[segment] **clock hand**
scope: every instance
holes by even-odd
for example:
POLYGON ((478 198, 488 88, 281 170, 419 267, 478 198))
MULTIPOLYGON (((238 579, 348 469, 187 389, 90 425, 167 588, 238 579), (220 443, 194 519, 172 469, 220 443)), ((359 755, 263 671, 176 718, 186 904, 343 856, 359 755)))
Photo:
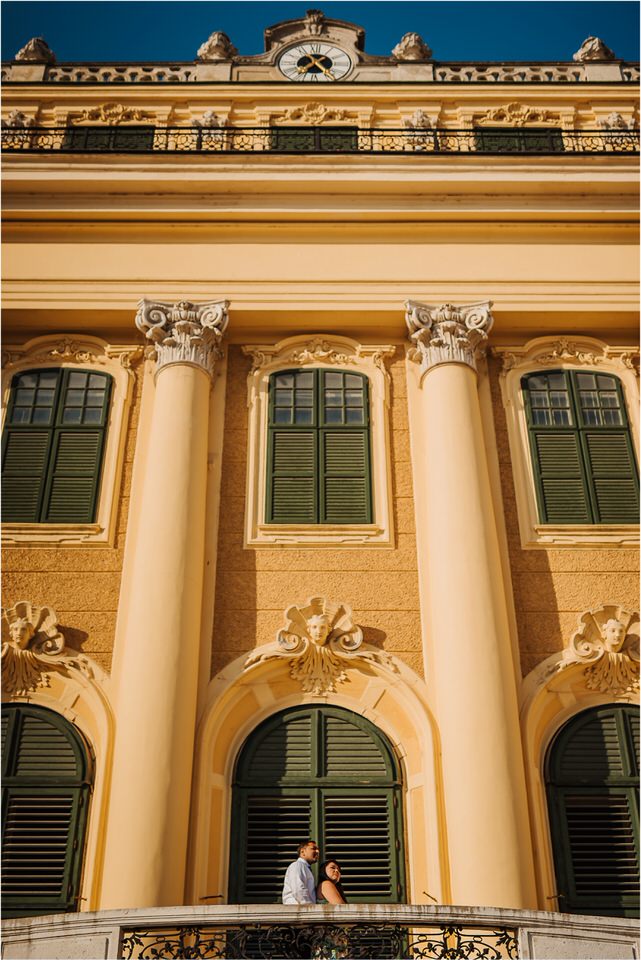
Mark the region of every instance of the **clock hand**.
POLYGON ((335 78, 331 71, 325 68, 321 62, 311 55, 307 55, 312 59, 312 63, 310 66, 314 65, 318 67, 324 74, 334 80, 335 78))

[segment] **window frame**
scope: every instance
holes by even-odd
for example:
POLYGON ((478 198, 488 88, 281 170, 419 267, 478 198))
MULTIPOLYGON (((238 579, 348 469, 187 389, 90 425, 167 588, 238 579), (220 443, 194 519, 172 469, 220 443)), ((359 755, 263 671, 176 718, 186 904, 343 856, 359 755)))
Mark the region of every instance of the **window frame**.
POLYGON ((328 336, 320 337, 296 336, 272 345, 246 345, 242 351, 255 360, 248 377, 248 405, 249 409, 244 548, 279 545, 298 548, 303 544, 324 547, 369 545, 391 547, 394 541, 392 505, 391 456, 389 434, 390 377, 385 368, 385 358, 396 355, 396 345, 360 344, 346 337, 328 336), (267 522, 267 491, 269 404, 269 380, 272 374, 291 369, 330 369, 338 372, 359 373, 367 377, 369 397, 370 463, 372 502, 372 522, 361 524, 316 523, 312 524, 284 524, 267 522))
POLYGON ((498 375, 505 414, 521 544, 523 549, 570 548, 592 549, 596 546, 637 548, 639 524, 548 524, 540 522, 536 490, 537 479, 530 446, 530 433, 521 381, 526 374, 556 370, 585 372, 589 370, 616 377, 619 382, 633 449, 639 465, 639 387, 631 359, 639 351, 637 346, 612 347, 595 338, 576 336, 570 341, 557 336, 536 338, 521 347, 507 346, 494 346, 492 353, 503 360, 503 369, 498 375))
POLYGON ((60 544, 67 546, 112 546, 115 540, 119 498, 135 376, 132 366, 142 355, 142 349, 134 345, 111 345, 96 337, 87 336, 66 338, 58 336, 37 337, 21 346, 4 345, 9 359, 2 373, 2 434, 8 421, 12 381, 15 376, 29 371, 59 368, 84 372, 91 370, 111 377, 111 398, 104 431, 101 471, 94 523, 9 522, 2 523, 2 541, 4 545, 27 543, 60 544))

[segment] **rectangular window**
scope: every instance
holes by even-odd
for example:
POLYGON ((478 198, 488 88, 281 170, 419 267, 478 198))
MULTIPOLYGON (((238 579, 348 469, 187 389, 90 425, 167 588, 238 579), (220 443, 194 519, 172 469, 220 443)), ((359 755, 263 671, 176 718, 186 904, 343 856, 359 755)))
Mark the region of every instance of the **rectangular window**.
POLYGON ((300 127, 286 126, 272 128, 272 150, 281 152, 355 152, 358 148, 358 127, 304 126, 300 127))
POLYGON ((76 152, 143 152, 153 150, 155 127, 147 125, 136 126, 75 126, 67 129, 61 149, 76 152))
POLYGON ((3 522, 48 523, 90 523, 94 521, 111 391, 111 377, 101 373, 71 369, 29 370, 14 376, 3 439, 2 494, 2 518, 3 522))
POLYGON ((639 523, 639 508, 637 467, 620 383, 616 377, 595 372, 558 370, 526 375, 522 380, 541 523, 580 524, 616 524, 639 523))
POLYGON ((475 129, 476 150, 480 152, 497 153, 537 153, 546 154, 563 152, 563 135, 561 129, 555 128, 480 127, 475 129))
POLYGON ((371 523, 371 492, 368 383, 363 375, 332 370, 299 370, 277 372, 270 379, 267 499, 266 519, 268 523, 332 524, 371 523))

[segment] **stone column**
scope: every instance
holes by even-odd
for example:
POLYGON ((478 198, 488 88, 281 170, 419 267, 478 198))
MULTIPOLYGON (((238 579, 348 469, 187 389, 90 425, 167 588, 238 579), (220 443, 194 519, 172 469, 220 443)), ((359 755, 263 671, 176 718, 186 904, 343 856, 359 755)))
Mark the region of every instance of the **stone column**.
POLYGON ((157 364, 155 393, 135 536, 126 545, 129 589, 120 644, 114 656, 116 734, 101 903, 101 908, 170 906, 183 904, 195 729, 204 556, 209 398, 212 375, 228 320, 226 302, 165 304, 142 300, 135 323, 156 348, 157 364))
POLYGON ((435 307, 411 301, 406 304, 410 341, 409 402, 417 528, 417 545, 427 681, 433 697, 440 744, 452 904, 462 905, 534 908, 536 903, 514 667, 509 632, 506 598, 477 387, 476 356, 483 349, 493 322, 490 302, 461 306, 446 305, 435 307))

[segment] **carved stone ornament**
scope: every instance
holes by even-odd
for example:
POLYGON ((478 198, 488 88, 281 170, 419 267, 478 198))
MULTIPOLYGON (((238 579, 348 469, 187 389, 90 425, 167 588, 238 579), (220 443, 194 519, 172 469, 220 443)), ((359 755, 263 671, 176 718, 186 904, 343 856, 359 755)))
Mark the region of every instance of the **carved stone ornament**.
POLYGON ((55 55, 46 42, 43 37, 36 37, 29 40, 27 44, 20 49, 15 55, 14 60, 26 62, 37 62, 50 64, 54 64, 56 61, 55 55))
POLYGON ((216 113, 212 110, 207 110, 200 119, 195 118, 191 122, 192 126, 208 130, 213 129, 218 129, 222 127, 221 121, 216 113))
POLYGON ((630 126, 619 112, 613 112, 606 117, 597 120, 597 127, 601 129, 616 130, 628 130, 630 126))
POLYGON ((108 102, 91 109, 84 110, 80 117, 73 118, 73 123, 81 123, 85 121, 98 121, 110 125, 116 125, 127 122, 153 120, 154 115, 136 108, 127 107, 120 103, 112 102, 108 102))
POLYGON ((2 121, 2 126, 7 128, 18 129, 26 129, 32 127, 35 123, 34 118, 28 116, 21 111, 17 110, 13 110, 8 116, 7 119, 2 121))
POLYGON ((414 32, 407 32, 392 50, 392 57, 397 60, 402 61, 417 61, 428 60, 432 55, 432 51, 419 34, 414 32))
POLYGON ((530 350, 535 341, 518 350, 507 350, 503 348, 496 348, 492 353, 502 359, 502 373, 505 373, 526 361, 543 365, 555 364, 561 362, 593 366, 607 361, 619 363, 623 366, 636 372, 639 351, 617 347, 611 347, 592 338, 583 343, 571 341, 567 338, 561 338, 553 343, 547 342, 544 348, 530 350))
POLYGON ((583 675, 586 687, 591 690, 616 695, 632 694, 639 689, 639 614, 615 605, 607 605, 597 610, 588 611, 581 616, 578 629, 563 652, 563 658, 558 669, 563 670, 574 664, 585 664, 583 675))
POLYGON ((197 54, 197 59, 204 61, 230 60, 238 54, 238 50, 232 43, 227 34, 221 31, 215 31, 209 37, 199 48, 197 54))
POLYGON ((64 672, 77 671, 90 680, 94 675, 89 659, 66 646, 64 638, 58 628, 57 616, 51 608, 36 606, 27 601, 20 601, 11 608, 2 610, 2 686, 5 693, 11 695, 27 695, 40 687, 48 687, 50 683, 49 674, 53 672, 64 672))
POLYGON ((493 322, 491 310, 492 301, 484 301, 466 305, 457 306, 450 304, 435 306, 413 301, 406 301, 406 321, 412 346, 408 353, 409 359, 420 364, 424 373, 434 366, 445 363, 465 363, 476 371, 476 357, 483 354, 493 322))
POLYGON ((81 340, 76 340, 69 338, 63 338, 56 342, 50 343, 46 349, 26 353, 24 349, 16 349, 6 348, 2 353, 2 367, 21 361, 27 357, 35 362, 62 361, 70 361, 79 363, 104 364, 108 359, 116 357, 125 369, 131 368, 143 355, 143 348, 139 346, 132 347, 107 345, 99 341, 81 340))
POLYGON ((419 108, 415 112, 412 117, 404 120, 404 126, 409 129, 414 130, 428 130, 432 128, 432 124, 428 115, 424 113, 424 111, 419 108))
POLYGON ((560 114, 543 109, 533 108, 518 102, 512 102, 501 107, 492 109, 476 119, 477 124, 489 124, 496 123, 518 127, 538 123, 560 124, 560 114))
MULTIPOLYGON (((392 345, 375 346, 359 344, 353 352, 348 353, 337 349, 328 341, 320 337, 316 337, 305 343, 301 349, 294 349, 287 352, 286 357, 286 363, 302 365, 316 362, 326 364, 346 365, 355 363, 360 359, 366 356, 371 358, 376 367, 384 371, 386 359, 395 355, 397 349, 392 345)), ((252 357, 251 373, 261 369, 272 362, 276 352, 275 348, 243 346, 242 350, 244 354, 252 357)))
POLYGON ((320 36, 324 31, 324 22, 325 18, 323 12, 317 9, 311 9, 306 12, 305 23, 305 28, 308 33, 313 36, 320 36))
POLYGON ((250 655, 245 662, 245 669, 275 659, 284 658, 290 660, 290 676, 299 682, 305 692, 320 695, 335 691, 336 684, 347 680, 345 668, 354 662, 371 663, 397 673, 397 668, 389 655, 375 648, 363 645, 362 629, 353 622, 351 609, 347 605, 334 603, 322 597, 309 598, 305 607, 292 606, 284 612, 287 619, 286 627, 278 631, 276 642, 266 650, 250 655))
POLYGON ((221 343, 228 324, 228 301, 222 300, 195 304, 187 301, 172 304, 143 299, 139 302, 135 322, 137 327, 155 347, 157 362, 157 372, 166 366, 177 363, 186 363, 200 367, 213 377, 216 360, 222 357, 221 343))
POLYGON ((600 38, 589 36, 582 44, 578 51, 573 54, 573 60, 578 62, 601 61, 611 61, 617 58, 614 53, 600 38))
POLYGON ((302 121, 307 124, 317 125, 329 121, 338 121, 347 119, 348 115, 346 111, 342 109, 331 109, 317 101, 305 103, 306 104, 288 109, 285 113, 275 118, 276 122, 298 121, 302 121))

